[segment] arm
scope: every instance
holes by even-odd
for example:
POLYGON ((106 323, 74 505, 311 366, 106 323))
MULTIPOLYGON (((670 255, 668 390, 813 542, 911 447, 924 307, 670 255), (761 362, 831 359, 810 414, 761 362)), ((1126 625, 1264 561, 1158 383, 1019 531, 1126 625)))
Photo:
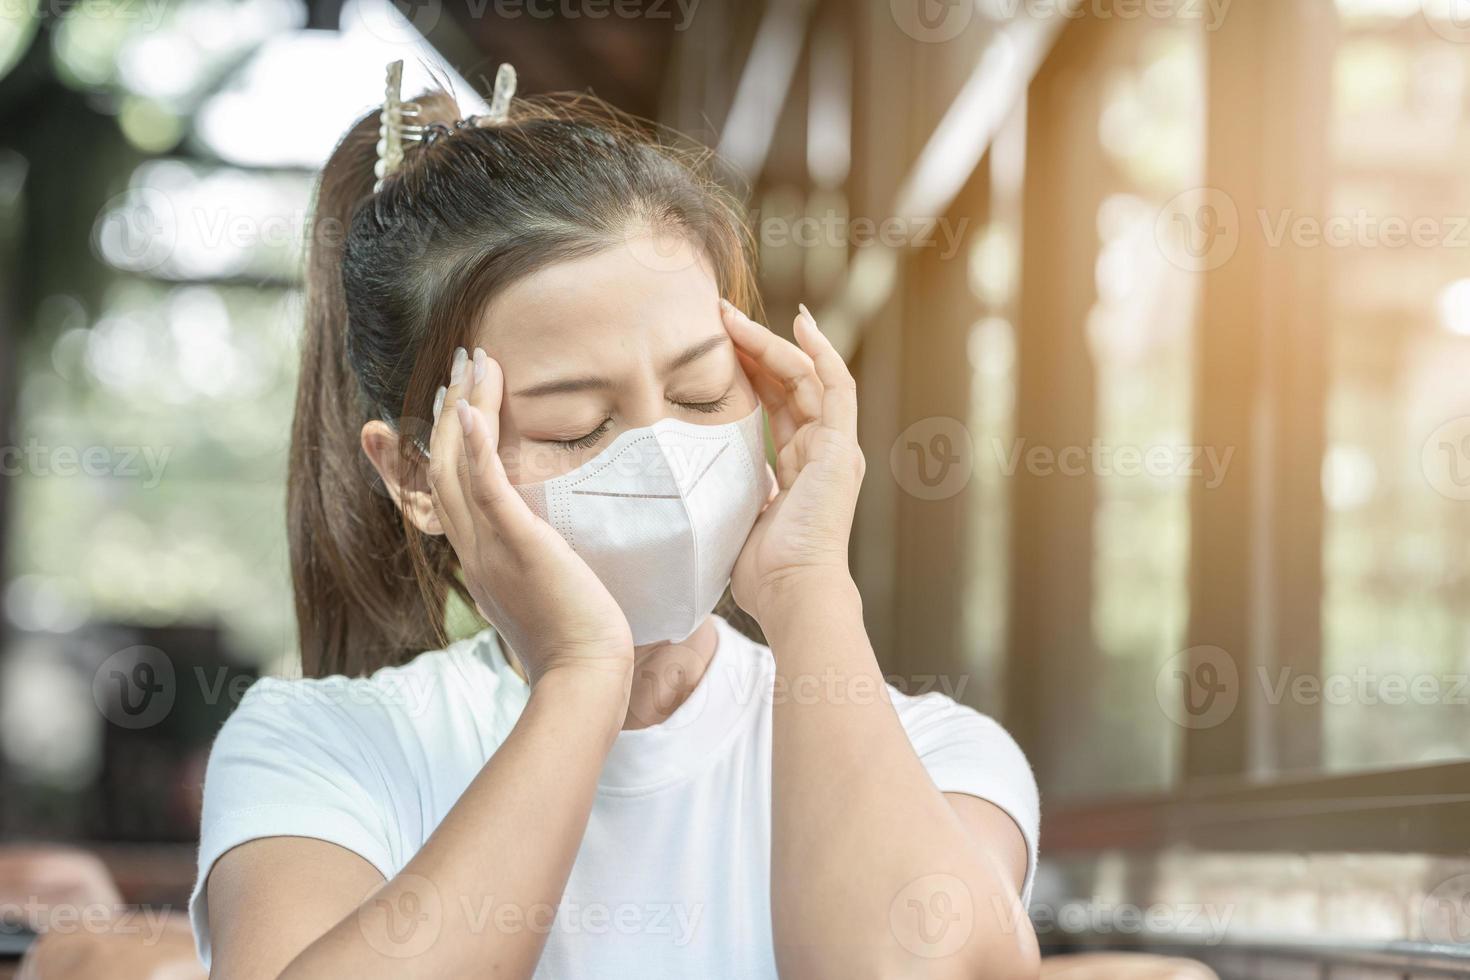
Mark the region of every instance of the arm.
POLYGON ((757 523, 734 570, 735 599, 759 621, 773 650, 780 689, 830 691, 830 697, 777 697, 773 717, 772 911, 778 963, 783 974, 805 977, 1035 977, 1038 958, 1035 938, 1019 898, 1026 851, 1019 829, 995 806, 965 797, 946 798, 930 780, 897 717, 862 623, 860 599, 847 569, 847 543, 864 465, 856 435, 856 388, 846 366, 803 307, 794 325, 798 349, 725 304, 725 322, 772 422, 779 490, 757 523))
POLYGON ((979 799, 941 794, 925 771, 887 697, 887 689, 862 626, 856 591, 849 581, 808 582, 784 595, 761 620, 775 655, 780 683, 795 685, 799 676, 842 678, 831 699, 780 698, 773 708, 773 795, 772 902, 781 971, 795 976, 1016 977, 1036 975, 1038 952, 1019 894, 1026 870, 1026 847, 1020 831, 1003 811, 979 799))
POLYGON ((535 517, 511 486, 498 456, 499 414, 505 383, 498 364, 477 349, 472 370, 462 349, 456 353, 443 415, 436 417, 430 448, 431 502, 390 470, 384 474, 400 506, 412 515, 429 513, 422 530, 449 535, 472 597, 526 666, 533 692, 516 725, 433 834, 402 871, 386 883, 361 857, 324 842, 278 838, 241 845, 218 862, 208 881, 211 937, 217 937, 214 974, 227 980, 395 977, 530 976, 537 963, 586 826, 602 765, 625 716, 633 670, 633 641, 624 615, 594 574, 549 525, 535 517))
POLYGON ((585 829, 601 764, 622 722, 624 693, 600 678, 552 672, 537 684, 517 725, 424 846, 397 876, 387 882, 363 859, 332 844, 301 838, 270 838, 236 847, 217 863, 208 883, 214 976, 231 980, 363 977, 529 976, 536 965, 585 829))

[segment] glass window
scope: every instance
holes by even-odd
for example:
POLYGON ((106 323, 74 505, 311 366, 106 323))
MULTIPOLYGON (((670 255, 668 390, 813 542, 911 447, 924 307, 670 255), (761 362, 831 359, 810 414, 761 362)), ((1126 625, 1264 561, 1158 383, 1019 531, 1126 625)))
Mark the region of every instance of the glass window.
POLYGON ((1329 269, 1328 444, 1323 467, 1325 514, 1322 678, 1304 696, 1321 699, 1325 766, 1334 769, 1395 765, 1466 756, 1470 751, 1470 727, 1465 724, 1470 664, 1470 512, 1470 174, 1465 165, 1470 138, 1467 110, 1470 46, 1445 35, 1454 27, 1418 10, 1340 0, 1341 32, 1336 53, 1328 209, 1319 229, 1329 269))

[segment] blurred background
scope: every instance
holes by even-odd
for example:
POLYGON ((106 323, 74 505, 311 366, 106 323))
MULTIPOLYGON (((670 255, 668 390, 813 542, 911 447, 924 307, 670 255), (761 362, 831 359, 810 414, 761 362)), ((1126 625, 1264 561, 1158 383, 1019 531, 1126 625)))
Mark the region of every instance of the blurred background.
MULTIPOLYGON (((1470 973, 1470 268, 1470 0, 196 0, 0 0, 0 834, 16 855, 41 842, 80 847, 125 902, 179 908, 191 883, 202 768, 212 736, 253 677, 297 670, 284 528, 284 477, 301 308, 299 265, 314 172, 352 119, 381 100, 384 63, 407 60, 406 91, 439 73, 469 101, 511 60, 524 93, 585 88, 717 148, 753 213, 766 309, 779 330, 802 299, 839 341, 859 376, 868 471, 852 551, 870 633, 892 683, 910 693, 938 689, 1000 718, 1026 748, 1043 790, 1043 867, 1032 916, 1047 950, 1162 949, 1196 957, 1226 976, 1401 977, 1470 973)), ((37 921, 23 875, 0 868, 0 909, 11 946, 37 921)))

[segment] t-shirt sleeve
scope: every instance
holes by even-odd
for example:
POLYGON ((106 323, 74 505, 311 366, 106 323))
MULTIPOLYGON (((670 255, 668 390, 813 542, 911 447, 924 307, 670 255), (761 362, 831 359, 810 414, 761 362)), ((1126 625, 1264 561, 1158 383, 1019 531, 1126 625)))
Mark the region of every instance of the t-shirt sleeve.
POLYGON ((1039 852, 1040 805, 1037 784, 1027 759, 1012 737, 992 719, 937 692, 911 697, 890 687, 892 700, 913 746, 937 787, 943 792, 967 794, 988 801, 1008 814, 1022 833, 1028 853, 1026 877, 1022 892, 1022 904, 1029 906, 1039 852))
POLYGON ((294 685, 267 679, 254 684, 219 732, 212 748, 205 776, 197 877, 188 906, 199 958, 208 968, 210 956, 206 883, 214 865, 228 850, 252 840, 280 836, 307 837, 334 843, 362 856, 386 877, 391 877, 391 853, 381 808, 363 786, 373 770, 355 740, 331 736, 337 713, 329 698, 313 704, 294 685))

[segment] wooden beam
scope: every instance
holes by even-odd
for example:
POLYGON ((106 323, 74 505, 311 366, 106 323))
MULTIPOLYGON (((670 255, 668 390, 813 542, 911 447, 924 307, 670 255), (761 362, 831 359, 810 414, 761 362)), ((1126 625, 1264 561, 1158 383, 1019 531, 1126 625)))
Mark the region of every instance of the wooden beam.
POLYGON ((1154 853, 1172 847, 1241 851, 1323 852, 1328 851, 1466 854, 1465 820, 1470 819, 1470 763, 1460 762, 1333 776, 1319 776, 1263 782, 1243 777, 1205 779, 1171 793, 1126 800, 1048 808, 1042 832, 1049 855, 1082 855, 1111 850, 1154 853))

